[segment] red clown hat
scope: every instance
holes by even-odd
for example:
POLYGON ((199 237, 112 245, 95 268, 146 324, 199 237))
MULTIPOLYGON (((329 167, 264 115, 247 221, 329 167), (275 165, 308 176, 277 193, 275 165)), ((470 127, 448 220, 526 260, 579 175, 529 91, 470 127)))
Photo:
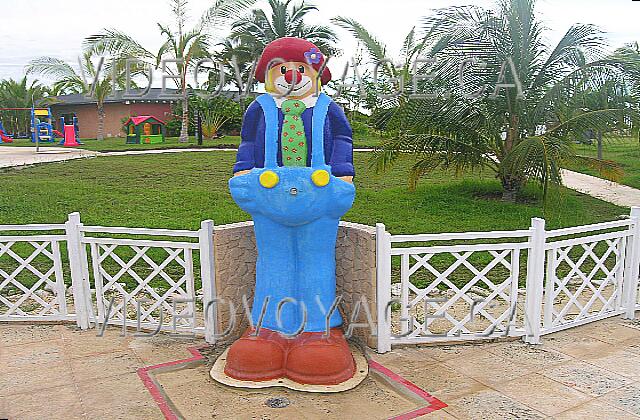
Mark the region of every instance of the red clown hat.
MULTIPOLYGON (((267 66, 273 67, 279 64, 283 61, 288 62, 294 61, 307 63, 317 71, 319 71, 325 61, 325 57, 313 43, 303 39, 292 37, 285 37, 276 40, 270 43, 266 46, 256 67, 255 77, 258 82, 265 82, 265 75, 267 71, 267 66)), ((327 66, 323 71, 321 78, 322 85, 328 83, 331 79, 331 74, 327 66)))

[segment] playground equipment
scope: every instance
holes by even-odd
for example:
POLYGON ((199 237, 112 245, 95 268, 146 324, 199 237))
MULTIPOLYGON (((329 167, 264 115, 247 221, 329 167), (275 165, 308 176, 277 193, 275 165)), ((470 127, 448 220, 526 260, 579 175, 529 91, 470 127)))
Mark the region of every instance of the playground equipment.
POLYGON ((52 114, 50 108, 31 108, 31 126, 32 142, 34 143, 38 142, 43 143, 52 143, 55 141, 52 123, 52 114))
POLYGON ((59 144, 60 145, 66 147, 75 147, 83 144, 77 140, 78 131, 78 127, 77 118, 73 117, 71 124, 65 124, 65 118, 61 116, 60 121, 60 126, 63 130, 62 133, 57 130, 53 130, 56 136, 63 137, 59 144))
POLYGON ((12 138, 5 133, 4 125, 3 127, 1 120, 0 123, 0 143, 11 143, 13 142, 13 138, 12 138))
POLYGON ((127 134, 126 144, 152 144, 163 143, 165 139, 165 135, 166 125, 164 121, 152 116, 139 116, 135 117, 132 117, 124 124, 127 134))
MULTIPOLYGON (((59 144, 66 147, 74 147, 83 144, 77 140, 79 131, 77 118, 74 116, 71 124, 67 124, 64 117, 60 117, 60 131, 54 129, 52 122, 53 116, 50 108, 0 108, 0 111, 30 111, 31 131, 31 141, 35 143, 51 143, 55 142, 57 137, 62 139, 59 144)), ((0 120, 0 143, 11 143, 17 135, 10 136, 6 131, 0 120)))

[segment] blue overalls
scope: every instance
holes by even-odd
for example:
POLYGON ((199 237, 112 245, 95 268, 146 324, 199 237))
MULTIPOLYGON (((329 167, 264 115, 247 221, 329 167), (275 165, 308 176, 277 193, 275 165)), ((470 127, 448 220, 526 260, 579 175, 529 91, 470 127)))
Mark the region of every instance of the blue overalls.
POLYGON ((254 168, 249 173, 232 178, 229 182, 230 191, 235 202, 253 217, 258 254, 255 293, 252 311, 252 320, 255 327, 261 319, 261 327, 287 334, 302 332, 321 332, 342 325, 342 320, 337 308, 331 314, 327 324, 327 316, 334 303, 336 295, 335 260, 335 249, 339 220, 352 206, 355 196, 355 186, 331 175, 331 167, 326 165, 324 155, 324 129, 326 116, 331 99, 326 94, 320 94, 314 108, 312 123, 311 167, 281 167, 277 166, 278 140, 278 111, 274 99, 266 93, 256 99, 263 109, 266 124, 264 168, 254 168))

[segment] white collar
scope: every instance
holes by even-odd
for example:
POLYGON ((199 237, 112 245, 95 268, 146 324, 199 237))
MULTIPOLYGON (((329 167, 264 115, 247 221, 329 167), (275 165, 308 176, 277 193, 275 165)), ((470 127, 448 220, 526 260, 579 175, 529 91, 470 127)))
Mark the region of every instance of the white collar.
MULTIPOLYGON (((309 108, 314 107, 318 99, 318 95, 313 94, 299 100, 304 103, 307 108, 309 108)), ((272 96, 275 101, 277 108, 281 108, 283 102, 289 99, 289 98, 282 96, 280 97, 273 95, 272 96)))

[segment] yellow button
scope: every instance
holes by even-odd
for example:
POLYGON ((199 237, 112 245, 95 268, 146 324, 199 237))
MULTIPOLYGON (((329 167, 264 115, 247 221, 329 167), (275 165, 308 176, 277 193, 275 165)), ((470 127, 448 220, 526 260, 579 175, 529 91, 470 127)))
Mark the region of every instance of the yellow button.
POLYGON ((267 170, 261 174, 259 178, 260 184, 264 187, 269 189, 274 187, 278 184, 279 180, 278 176, 275 172, 267 170))
POLYGON ((326 186, 329 182, 330 181, 330 177, 329 173, 325 170, 317 170, 313 172, 312 177, 311 175, 312 180, 316 186, 322 187, 326 186))

